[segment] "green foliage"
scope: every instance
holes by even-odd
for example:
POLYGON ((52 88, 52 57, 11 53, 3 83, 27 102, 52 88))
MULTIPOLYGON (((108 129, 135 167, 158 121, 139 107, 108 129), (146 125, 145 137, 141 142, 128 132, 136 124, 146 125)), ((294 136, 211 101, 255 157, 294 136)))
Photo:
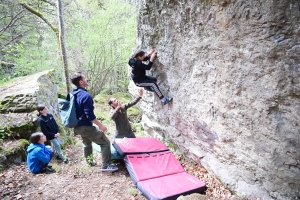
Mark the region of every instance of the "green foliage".
POLYGON ((2 139, 8 138, 12 135, 11 134, 6 132, 1 132, 0 135, 0 142, 4 140, 2 139))
POLYGON ((52 163, 52 168, 56 171, 54 172, 59 172, 61 168, 56 162, 54 163, 52 163))
MULTIPOLYGON (((97 0, 80 0, 76 1, 66 0, 65 13, 65 36, 70 75, 75 71, 83 71, 91 81, 89 88, 90 93, 94 96, 103 91, 110 94, 120 91, 127 91, 129 80, 127 72, 127 62, 130 54, 135 43, 138 8, 133 5, 121 0, 113 0, 109 1, 97 0)), ((31 74, 48 69, 55 69, 62 78, 64 74, 55 34, 51 28, 37 17, 26 11, 17 3, 13 3, 14 1, 5 0, 0 3, 0 8, 5 14, 22 12, 22 23, 19 23, 15 30, 23 30, 27 32, 17 40, 6 45, 0 51, 0 61, 13 64, 12 70, 8 72, 0 69, 0 85, 4 82, 8 81, 15 77, 31 74)), ((57 25, 56 8, 47 3, 37 0, 33 0, 31 5, 45 16, 53 25, 57 25)), ((8 41, 14 35, 9 31, 0 34, 0 44, 8 41)), ((4 26, 10 21, 9 14, 0 22, 0 26, 4 26)), ((62 83, 59 88, 65 88, 62 83)), ((60 80, 61 84, 64 80, 60 80)))
POLYGON ((25 156, 23 152, 23 155, 22 155, 22 151, 24 151, 29 144, 29 141, 25 139, 20 139, 19 141, 18 139, 18 144, 16 146, 12 146, 8 148, 4 148, 3 146, 0 146, 0 151, 5 155, 9 155, 19 152, 22 156, 23 157, 25 156))
POLYGON ((88 165, 83 165, 81 166, 76 166, 75 168, 75 172, 78 174, 82 174, 88 172, 92 171, 91 170, 91 167, 88 165))
POLYGON ((88 156, 87 161, 89 164, 93 163, 94 159, 94 158, 93 154, 92 154, 88 156))
MULTIPOLYGON (((0 61, 12 64, 10 65, 5 65, 0 68, 0 84, 13 78, 35 73, 47 69, 60 67, 57 51, 58 49, 55 35, 51 29, 37 17, 27 11, 20 5, 18 1, 4 0, 0 2, 1 16, 0 27, 7 27, 0 30, 0 61)), ((38 0, 36 0, 31 4, 45 15, 48 20, 57 19, 56 15, 51 15, 51 6, 38 0), (42 12, 46 10, 48 12, 42 12)), ((52 10, 52 12, 56 10, 52 10)))
POLYGON ((68 35, 67 39, 71 45, 70 50, 75 53, 72 55, 71 64, 76 71, 82 71, 88 76, 91 81, 89 89, 93 96, 104 90, 106 93, 111 94, 120 91, 126 91, 129 81, 127 73, 127 64, 128 58, 134 45, 136 32, 136 24, 137 8, 120 0, 107 1, 100 5, 102 9, 99 9, 98 1, 92 0, 88 3, 84 0, 80 0, 78 3, 81 9, 82 18, 77 18, 76 24, 77 25, 71 28, 76 28, 77 31, 67 32, 68 35))
POLYGON ((136 196, 138 194, 138 190, 134 188, 129 188, 128 191, 130 195, 136 196))
POLYGON ((136 136, 139 137, 145 137, 146 135, 144 134, 144 130, 141 123, 138 121, 134 121, 131 123, 132 129, 135 133, 136 136))
POLYGON ((129 102, 131 99, 132 98, 130 94, 129 93, 119 92, 114 94, 113 93, 113 97, 114 97, 122 102, 129 102))
POLYGON ((9 138, 11 136, 10 132, 9 128, 10 129, 9 127, 1 126, 0 127, 0 142, 4 140, 2 139, 9 138))
POLYGON ((47 69, 56 68, 60 67, 57 62, 58 57, 54 56, 55 60, 49 59, 50 54, 55 54, 57 50, 57 46, 55 42, 55 37, 51 38, 50 36, 47 41, 50 42, 50 45, 48 44, 43 45, 39 43, 39 35, 35 35, 29 38, 25 38, 20 42, 13 45, 6 46, 3 50, 4 55, 3 59, 7 61, 11 61, 16 64, 14 71, 9 77, 12 78, 23 76, 39 72, 47 69), (55 43, 51 45, 51 42, 55 43))
POLYGON ((128 115, 132 118, 138 117, 140 113, 140 110, 135 106, 132 107, 127 110, 128 115))
MULTIPOLYGON (((129 93, 119 92, 118 93, 111 95, 104 94, 100 94, 94 97, 95 107, 95 114, 96 116, 105 126, 110 127, 114 124, 113 120, 110 119, 109 115, 111 108, 112 107, 108 105, 108 99, 111 97, 117 98, 119 100, 123 103, 127 103, 131 101, 132 97, 129 93)), ((141 119, 141 113, 137 106, 133 106, 127 110, 127 114, 130 122, 132 126, 133 131, 138 132, 136 133, 141 134, 143 133, 143 129, 140 123, 141 119)))

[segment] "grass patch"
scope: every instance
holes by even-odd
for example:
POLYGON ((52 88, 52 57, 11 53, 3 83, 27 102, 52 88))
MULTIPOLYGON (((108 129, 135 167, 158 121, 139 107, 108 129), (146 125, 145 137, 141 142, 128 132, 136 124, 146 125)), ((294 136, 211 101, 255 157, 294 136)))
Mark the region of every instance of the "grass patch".
POLYGON ((138 190, 134 188, 129 188, 128 191, 130 195, 135 196, 138 194, 138 190))
MULTIPOLYGON (((109 129, 115 129, 115 125, 113 120, 110 119, 109 115, 111 108, 108 104, 108 100, 111 96, 119 100, 123 103, 127 103, 131 101, 133 98, 129 93, 125 93, 119 92, 112 95, 102 94, 100 94, 94 97, 95 114, 96 116, 102 123, 104 125, 109 129)), ((140 116, 140 111, 137 106, 133 106, 127 110, 127 114, 130 122, 132 125, 132 127, 135 127, 134 123, 135 124, 139 122, 141 117, 140 116)), ((141 130, 140 126, 139 128, 132 128, 136 130, 141 130)))
POLYGON ((53 164, 52 162, 52 168, 56 171, 54 172, 59 172, 60 171, 60 167, 55 161, 53 164))

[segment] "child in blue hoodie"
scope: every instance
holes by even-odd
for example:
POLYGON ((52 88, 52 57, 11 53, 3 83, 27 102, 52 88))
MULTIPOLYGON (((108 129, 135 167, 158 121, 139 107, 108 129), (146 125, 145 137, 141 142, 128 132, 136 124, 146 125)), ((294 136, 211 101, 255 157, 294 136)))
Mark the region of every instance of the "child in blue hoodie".
POLYGON ((43 172, 50 173, 55 171, 53 170, 52 170, 51 166, 48 165, 53 155, 53 151, 49 148, 44 145, 44 142, 47 140, 45 135, 40 132, 36 132, 38 133, 34 133, 30 136, 30 140, 31 144, 28 146, 27 151, 27 164, 30 171, 35 174, 40 173, 45 173, 43 172))

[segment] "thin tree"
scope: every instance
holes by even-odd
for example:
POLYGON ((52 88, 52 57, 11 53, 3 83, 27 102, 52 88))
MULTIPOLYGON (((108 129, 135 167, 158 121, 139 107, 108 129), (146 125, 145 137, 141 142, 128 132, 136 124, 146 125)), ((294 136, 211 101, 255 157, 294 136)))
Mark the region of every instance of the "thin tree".
POLYGON ((64 72, 66 80, 66 84, 68 93, 70 92, 71 88, 69 78, 69 74, 67 58, 67 54, 65 46, 64 33, 65 28, 64 27, 64 22, 63 5, 62 0, 57 0, 58 9, 59 27, 59 41, 61 53, 64 70, 64 72))
MULTIPOLYGON (((69 78, 67 58, 65 45, 64 38, 64 29, 63 10, 63 5, 61 0, 57 0, 58 10, 59 25, 59 29, 53 25, 50 21, 45 18, 43 14, 27 4, 22 2, 19 4, 21 5, 27 10, 41 19, 53 30, 56 36, 58 44, 60 50, 63 63, 63 67, 65 76, 65 80, 67 88, 68 94, 71 90, 69 78)), ((50 2, 43 0, 39 0, 48 3, 51 5, 53 6, 53 3, 49 3, 50 2)))

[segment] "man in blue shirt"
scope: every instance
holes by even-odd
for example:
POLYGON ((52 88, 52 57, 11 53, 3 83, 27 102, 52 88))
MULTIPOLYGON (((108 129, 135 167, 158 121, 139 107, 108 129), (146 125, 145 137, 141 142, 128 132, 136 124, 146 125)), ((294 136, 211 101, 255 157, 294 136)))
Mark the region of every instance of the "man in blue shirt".
POLYGON ((96 117, 94 113, 94 104, 92 96, 87 92, 86 88, 88 85, 88 79, 81 72, 77 72, 71 76, 72 83, 76 86, 71 93, 73 93, 79 90, 81 91, 77 94, 75 103, 76 113, 77 116, 82 116, 82 118, 74 129, 77 134, 81 135, 82 141, 84 148, 84 156, 89 164, 92 166, 97 165, 92 161, 90 159, 93 152, 92 143, 93 142, 101 146, 102 160, 102 166, 101 171, 115 171, 119 169, 115 166, 110 164, 111 160, 111 155, 110 142, 104 133, 108 130, 96 117), (92 124, 98 125, 99 129, 98 129, 92 124))

